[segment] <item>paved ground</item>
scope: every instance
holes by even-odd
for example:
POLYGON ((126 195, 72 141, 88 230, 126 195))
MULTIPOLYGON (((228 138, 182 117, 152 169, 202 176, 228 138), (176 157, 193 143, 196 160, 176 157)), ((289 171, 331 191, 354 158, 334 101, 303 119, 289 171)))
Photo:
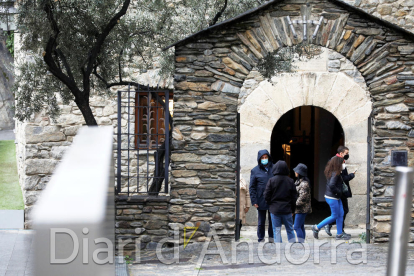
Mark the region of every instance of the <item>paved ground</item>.
POLYGON ((31 247, 32 243, 33 231, 31 230, 0 230, 0 276, 28 276, 35 275, 31 272, 33 271, 30 258, 31 254, 31 247))
POLYGON ((15 132, 14 134, 13 130, 0 130, 0 140, 15 140, 15 132))
MULTIPOLYGON (((305 255, 303 247, 298 244, 293 245, 286 255, 285 250, 286 243, 282 244, 280 254, 275 254, 276 250, 275 244, 265 244, 262 250, 256 240, 254 227, 248 227, 242 234, 242 241, 253 241, 253 262, 249 261, 249 248, 247 244, 239 245, 236 252, 237 262, 232 263, 231 244, 222 243, 228 263, 223 263, 219 255, 206 255, 200 267, 199 257, 202 245, 180 251, 180 264, 164 264, 158 261, 155 253, 147 253, 141 254, 142 263, 129 265, 130 275, 138 276, 153 275, 253 275, 341 275, 355 275, 362 276, 385 275, 388 245, 382 245, 360 244, 359 234, 365 231, 359 229, 347 230, 353 237, 348 243, 340 244, 322 232, 318 242, 326 241, 328 243, 320 247, 319 252, 314 247, 314 241, 310 231, 307 231, 307 240, 309 247, 309 255, 305 255), (353 250, 362 248, 366 246, 366 255, 359 253, 351 254, 353 250), (336 254, 336 258, 332 258, 332 249, 337 244, 336 254), (361 259, 366 261, 359 264, 352 264, 353 262, 359 263, 361 259), (277 261, 276 257, 280 255, 280 262, 277 261)), ((410 247, 407 275, 414 275, 414 247, 410 247)), ((172 258, 172 253, 164 253, 165 258, 172 258)), ((213 241, 209 248, 216 250, 213 241)), ((282 235, 286 242, 286 234, 282 235)))
MULTIPOLYGON (((135 276, 156 275, 238 275, 273 275, 283 273, 280 275, 346 275, 368 276, 385 275, 388 245, 360 244, 358 235, 364 230, 355 229, 346 231, 352 234, 352 239, 347 243, 339 244, 322 232, 318 242, 328 242, 315 250, 314 241, 309 230, 307 238, 309 250, 307 255, 300 244, 294 244, 290 249, 290 254, 285 252, 286 243, 282 244, 280 251, 276 254, 276 245, 267 243, 257 244, 254 227, 246 227, 242 233, 241 241, 252 242, 252 261, 249 260, 249 246, 245 243, 239 245, 234 255, 238 259, 233 263, 230 243, 221 242, 228 263, 223 263, 219 255, 205 255, 201 263, 199 257, 203 244, 190 245, 184 250, 180 248, 180 264, 164 264, 159 261, 154 251, 141 253, 141 264, 129 264, 129 274, 135 276), (352 250, 366 249, 367 254, 355 253, 351 255, 352 250), (336 258, 332 258, 332 252, 336 252, 336 258), (280 261, 276 257, 280 255, 280 261)), ((34 230, 0 230, 0 276, 29 276, 33 275, 32 255, 31 248, 34 230)), ((409 257, 406 275, 414 275, 414 246, 409 246, 409 257)), ((173 251, 169 249, 162 254, 167 259, 172 258, 173 251)), ((208 249, 216 251, 217 249, 212 241, 208 249)), ((117 270, 117 275, 122 275, 117 270)), ((286 239, 286 234, 282 236, 286 239)))

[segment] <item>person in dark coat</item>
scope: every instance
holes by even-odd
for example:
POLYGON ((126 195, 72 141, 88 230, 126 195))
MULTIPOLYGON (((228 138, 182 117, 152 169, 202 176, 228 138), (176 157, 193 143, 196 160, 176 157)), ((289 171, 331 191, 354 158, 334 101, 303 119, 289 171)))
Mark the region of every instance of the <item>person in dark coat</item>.
POLYGON ((282 243, 281 230, 282 223, 285 226, 289 242, 296 242, 296 237, 293 228, 293 214, 295 211, 295 206, 297 194, 293 179, 289 178, 289 169, 285 161, 278 161, 273 167, 272 174, 273 172, 274 177, 270 178, 266 186, 264 193, 264 197, 269 206, 269 210, 271 214, 272 223, 274 232, 275 242, 282 243))
POLYGON ((296 189, 298 196, 296 203, 294 227, 298 240, 301 243, 305 242, 306 234, 305 228, 304 226, 306 217, 308 213, 312 213, 311 200, 310 180, 307 176, 307 165, 300 163, 293 169, 297 178, 295 182, 296 189))
POLYGON ((265 235, 265 231, 266 213, 268 216, 268 228, 269 242, 274 242, 273 235, 273 231, 272 224, 269 211, 269 207, 264 199, 263 193, 266 187, 268 180, 273 176, 272 171, 272 167, 271 156, 267 150, 259 150, 257 158, 258 165, 251 170, 250 183, 249 188, 251 203, 258 211, 258 224, 257 231, 258 241, 260 242, 264 241, 265 235))
POLYGON ((342 166, 344 159, 335 155, 327 164, 324 172, 327 179, 327 182, 325 194, 325 201, 329 204, 331 211, 331 215, 325 219, 317 225, 312 226, 312 230, 314 238, 318 239, 319 230, 323 228, 324 226, 336 221, 337 227, 337 231, 336 240, 349 240, 351 236, 342 232, 342 227, 344 212, 341 200, 343 188, 343 181, 341 177, 342 166))
MULTIPOLYGON (((348 171, 346 167, 346 160, 348 160, 349 156, 349 150, 347 147, 343 146, 339 146, 337 150, 337 152, 336 156, 343 158, 344 158, 344 162, 342 166, 341 176, 344 182, 348 187, 348 192, 343 194, 342 193, 341 201, 343 206, 344 212, 343 222, 342 227, 342 232, 344 232, 346 215, 349 212, 348 199, 352 197, 352 193, 351 188, 349 182, 350 181, 355 177, 355 172, 353 173, 348 174, 348 171)), ((330 236, 332 236, 331 229, 334 223, 330 224, 329 224, 324 227, 326 233, 330 236)))

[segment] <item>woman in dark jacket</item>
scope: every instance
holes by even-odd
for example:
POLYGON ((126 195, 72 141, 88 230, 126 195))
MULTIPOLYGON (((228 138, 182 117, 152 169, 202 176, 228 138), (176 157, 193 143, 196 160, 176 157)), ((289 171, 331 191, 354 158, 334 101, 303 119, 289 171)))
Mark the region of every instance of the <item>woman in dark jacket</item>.
POLYGON ((307 213, 312 213, 311 202, 310 182, 307 176, 307 166, 301 163, 300 163, 293 169, 297 178, 295 184, 298 197, 296 201, 296 205, 294 225, 294 229, 296 232, 297 237, 299 242, 303 243, 305 240, 306 234, 304 226, 307 213))
POLYGON ((296 194, 296 189, 293 181, 289 176, 289 170, 285 161, 278 161, 273 167, 272 174, 273 172, 274 177, 270 178, 266 186, 264 193, 264 197, 268 205, 271 216, 274 234, 275 242, 282 243, 281 230, 282 223, 284 224, 286 229, 289 242, 295 242, 296 238, 293 229, 293 221, 292 217, 295 210, 296 194))
POLYGON ((318 240, 318 232, 326 225, 336 221, 337 227, 337 231, 336 240, 350 240, 350 235, 343 233, 342 228, 344 212, 341 200, 343 183, 343 180, 341 176, 342 166, 344 159, 335 155, 327 164, 324 172, 327 179, 327 182, 325 196, 326 201, 329 205, 331 210, 331 216, 325 219, 320 223, 312 227, 313 235, 318 240))

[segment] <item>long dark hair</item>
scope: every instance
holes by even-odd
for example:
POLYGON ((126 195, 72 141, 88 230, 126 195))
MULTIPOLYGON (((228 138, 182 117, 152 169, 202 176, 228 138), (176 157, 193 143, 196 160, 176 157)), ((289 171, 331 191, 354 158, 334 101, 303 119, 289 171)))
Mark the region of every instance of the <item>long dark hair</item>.
POLYGON ((304 181, 308 182, 310 185, 310 181, 308 177, 306 176, 302 176, 302 175, 298 173, 298 179, 304 181))
POLYGON ((327 179, 329 179, 332 175, 334 172, 337 176, 338 175, 341 173, 342 169, 342 165, 344 161, 344 159, 340 157, 336 156, 335 156, 328 162, 325 168, 324 173, 327 179))

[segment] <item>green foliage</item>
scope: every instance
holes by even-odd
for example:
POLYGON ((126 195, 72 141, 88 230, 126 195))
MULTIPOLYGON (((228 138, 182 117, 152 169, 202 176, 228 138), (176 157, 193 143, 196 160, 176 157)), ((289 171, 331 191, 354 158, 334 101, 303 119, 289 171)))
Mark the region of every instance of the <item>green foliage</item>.
POLYGON ((4 33, 6 37, 6 46, 12 56, 14 57, 14 33, 12 30, 9 34, 7 31, 5 32, 4 33))
POLYGON ((125 255, 127 256, 124 256, 124 258, 127 264, 131 264, 133 260, 129 255, 125 255))
POLYGON ((14 140, 8 140, 4 141, 0 141, 0 210, 24 210, 24 205, 22 193, 19 184, 19 180, 17 171, 16 156, 16 150, 14 140))
MULTIPOLYGON (((15 65, 17 70, 15 93, 18 100, 16 115, 19 120, 29 119, 35 112, 45 109, 47 114, 56 119, 59 114, 58 99, 54 92, 58 93, 66 105, 72 99, 79 105, 83 102, 89 104, 90 93, 106 94, 111 92, 108 88, 122 81, 134 81, 131 73, 152 69, 156 66, 161 66, 161 72, 163 76, 171 75, 173 68, 173 51, 160 54, 160 50, 192 33, 208 27, 209 23, 216 13, 223 7, 225 0, 137 0, 131 1, 125 14, 117 22, 102 42, 100 39, 110 21, 129 0, 44 0, 40 1, 23 0, 19 2, 19 12, 17 23, 20 34, 21 53, 27 53, 28 57, 20 59, 21 63, 15 65), (51 59, 62 74, 59 78, 50 67, 51 59), (91 59, 92 73, 88 71, 91 59), (93 53, 97 53, 96 60, 93 53)), ((219 21, 229 18, 265 2, 264 0, 229 0, 227 8, 219 21)))
POLYGON ((359 234, 359 237, 362 242, 366 242, 366 232, 362 232, 364 233, 359 234))
POLYGON ((268 54, 263 58, 259 60, 257 67, 259 72, 262 74, 265 79, 270 80, 274 76, 279 73, 286 72, 294 72, 296 68, 293 62, 297 60, 306 61, 313 58, 317 58, 320 54, 322 50, 319 46, 311 44, 307 44, 302 42, 292 46, 282 47, 268 54))

